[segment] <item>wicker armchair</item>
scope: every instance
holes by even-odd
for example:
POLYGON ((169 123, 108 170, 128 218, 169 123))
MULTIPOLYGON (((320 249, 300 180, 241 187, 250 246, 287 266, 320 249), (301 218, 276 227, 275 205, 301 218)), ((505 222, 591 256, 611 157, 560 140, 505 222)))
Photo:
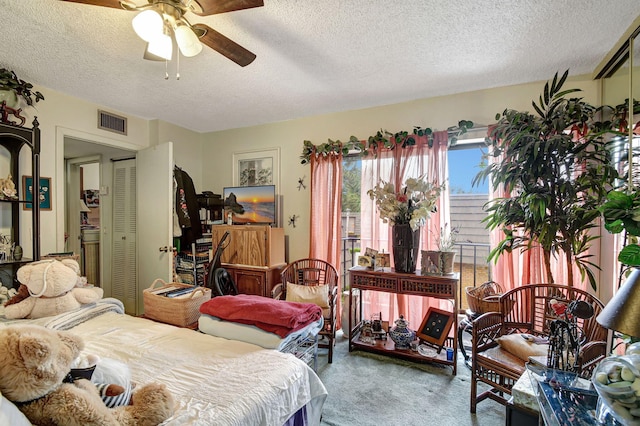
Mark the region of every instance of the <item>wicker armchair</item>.
POLYGON ((578 325, 582 330, 584 337, 579 356, 580 376, 589 377, 596 364, 605 357, 606 349, 607 330, 596 322, 596 316, 601 312, 603 305, 596 297, 582 290, 567 286, 550 284, 533 284, 515 288, 505 293, 499 298, 500 312, 485 313, 473 321, 472 342, 472 361, 470 407, 472 413, 476 413, 476 404, 484 399, 489 398, 503 404, 508 400, 505 394, 510 395, 512 387, 525 370, 525 362, 501 349, 496 340, 500 336, 515 333, 527 333, 539 336, 549 336, 549 323, 557 318, 550 306, 550 300, 567 301, 582 300, 592 305, 595 314, 589 319, 578 319, 578 325), (478 382, 487 384, 492 387, 478 395, 478 382))
POLYGON ((337 314, 338 288, 339 278, 336 270, 332 265, 325 261, 318 259, 300 259, 288 265, 281 273, 282 283, 276 285, 272 291, 272 296, 277 299, 286 300, 287 283, 311 286, 324 285, 328 285, 328 296, 329 308, 323 310, 324 326, 318 335, 323 336, 327 339, 327 343, 319 343, 319 347, 323 347, 328 348, 328 362, 332 364, 333 349, 335 342, 337 314))

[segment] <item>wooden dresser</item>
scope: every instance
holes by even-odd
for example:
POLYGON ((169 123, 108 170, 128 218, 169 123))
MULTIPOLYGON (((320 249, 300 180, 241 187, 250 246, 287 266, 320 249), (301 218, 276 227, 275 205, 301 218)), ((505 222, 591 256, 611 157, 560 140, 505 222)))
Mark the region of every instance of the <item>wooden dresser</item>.
POLYGON ((280 274, 282 270, 286 265, 284 253, 284 229, 271 227, 267 225, 217 225, 212 227, 212 241, 220 241, 225 232, 229 232, 229 244, 223 252, 221 261, 223 266, 231 275, 240 293, 271 297, 271 289, 281 281, 280 274))

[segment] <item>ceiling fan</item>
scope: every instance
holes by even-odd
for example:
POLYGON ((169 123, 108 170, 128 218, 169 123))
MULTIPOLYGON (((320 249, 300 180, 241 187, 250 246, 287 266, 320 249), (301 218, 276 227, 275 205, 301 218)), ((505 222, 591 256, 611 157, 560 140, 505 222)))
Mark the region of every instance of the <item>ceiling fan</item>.
POLYGON ((191 24, 185 17, 186 12, 190 12, 200 16, 206 16, 257 7, 264 6, 263 0, 145 0, 146 4, 140 4, 134 0, 61 0, 71 2, 122 9, 140 12, 133 19, 134 31, 148 43, 144 58, 149 59, 170 60, 172 53, 172 34, 181 53, 188 57, 197 55, 202 49, 202 43, 243 67, 251 63, 255 59, 256 55, 210 27, 201 23, 191 24))

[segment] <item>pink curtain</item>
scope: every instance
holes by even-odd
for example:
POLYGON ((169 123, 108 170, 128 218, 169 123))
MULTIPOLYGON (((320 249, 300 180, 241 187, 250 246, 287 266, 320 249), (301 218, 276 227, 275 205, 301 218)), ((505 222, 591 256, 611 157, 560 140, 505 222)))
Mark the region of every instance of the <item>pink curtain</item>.
MULTIPOLYGON (((380 150, 376 158, 364 157, 362 161, 361 204, 361 248, 364 253, 366 247, 386 252, 392 252, 391 227, 380 219, 374 203, 366 193, 381 181, 391 182, 399 189, 409 177, 415 178, 425 175, 427 180, 440 184, 446 182, 448 174, 447 153, 448 135, 446 131, 434 133, 433 147, 429 148, 426 137, 416 137, 416 145, 405 148, 396 148, 392 150, 380 150)), ((373 313, 381 312, 383 320, 389 320, 391 324, 402 314, 409 322, 411 328, 415 329, 419 327, 430 304, 439 306, 450 311, 452 307, 448 301, 433 300, 417 296, 397 295, 381 292, 368 291, 363 293, 364 311, 364 318, 370 318, 373 313)), ((433 213, 421 230, 421 249, 435 249, 435 232, 449 222, 449 197, 447 189, 438 200, 437 212, 433 213)), ((418 258, 418 270, 420 265, 418 258)))
MULTIPOLYGON (((310 163, 311 169, 310 242, 309 257, 325 260, 334 266, 340 277, 341 257, 341 227, 342 209, 341 205, 342 171, 343 154, 331 154, 329 155, 312 155, 310 163)), ((336 307, 338 315, 338 329, 340 325, 340 297, 338 297, 338 306, 336 307)), ((341 296, 341 289, 338 287, 338 295, 341 296)))
MULTIPOLYGON (((544 263, 544 254, 542 249, 537 246, 527 250, 515 249, 510 253, 504 252, 498 259, 493 268, 493 280, 501 285, 505 291, 521 285, 543 283, 547 282, 544 263)), ((556 284, 567 284, 568 275, 565 257, 562 254, 555 259, 552 255, 551 262, 552 274, 556 284)), ((491 249, 495 248, 506 236, 499 227, 490 232, 490 245, 491 249)), ((490 192, 490 201, 495 199, 508 197, 510 193, 506 188, 501 187, 494 191, 490 192)), ((574 287, 582 289, 587 289, 588 281, 577 282, 580 278, 580 272, 574 264, 574 287)), ((490 157, 494 161, 501 160, 490 157)), ((491 130, 490 126, 489 135, 491 130)))

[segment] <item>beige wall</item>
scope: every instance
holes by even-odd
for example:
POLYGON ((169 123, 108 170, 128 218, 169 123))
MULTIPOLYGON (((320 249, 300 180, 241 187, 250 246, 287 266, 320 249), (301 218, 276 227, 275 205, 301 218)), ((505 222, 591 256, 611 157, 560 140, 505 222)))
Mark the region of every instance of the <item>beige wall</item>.
MULTIPOLYGON (((128 117, 128 136, 123 136, 96 129, 97 105, 44 88, 39 88, 47 99, 37 105, 37 110, 28 108, 25 112, 30 123, 34 114, 38 116, 42 133, 41 175, 53 177, 54 194, 52 200, 53 210, 42 212, 42 253, 64 250, 64 173, 63 138, 67 136, 134 151, 168 141, 173 141, 175 163, 187 171, 193 179, 197 191, 208 190, 221 194, 223 187, 232 185, 232 153, 280 148, 280 186, 278 190, 282 201, 280 216, 287 236, 289 260, 307 256, 309 251, 309 205, 310 167, 299 163, 303 140, 309 140, 316 144, 326 142, 327 138, 346 140, 352 135, 363 139, 381 129, 392 131, 412 130, 413 126, 431 127, 435 130, 445 129, 463 119, 471 120, 478 125, 486 125, 494 121, 496 114, 507 108, 531 110, 531 100, 538 98, 544 82, 516 85, 359 110, 334 113, 251 127, 205 134, 200 134, 162 121, 137 118, 109 108, 102 109, 128 117), (300 216, 294 228, 288 225, 288 218, 294 214, 300 216), (306 190, 298 191, 298 180, 305 177, 306 190)), ((595 104, 599 103, 599 85, 588 76, 572 78, 565 87, 580 87, 586 100, 595 104)), ((30 227, 24 227, 22 239, 27 242, 30 238, 30 227)), ((31 220, 25 215, 22 223, 29 224, 31 220)), ((28 164, 21 166, 22 172, 29 169, 28 164)))
MULTIPOLYGON (((41 211, 41 252, 46 253, 64 250, 64 137, 70 137, 103 145, 134 151, 168 141, 174 142, 175 162, 188 171, 198 186, 201 181, 201 172, 202 162, 200 158, 202 135, 169 123, 135 117, 114 109, 101 106, 45 88, 37 88, 45 95, 45 100, 40 102, 33 108, 24 108, 24 114, 27 118, 27 126, 31 126, 34 116, 37 116, 41 131, 41 176, 52 177, 52 211, 41 211), (97 109, 101 109, 128 117, 127 136, 97 129, 97 109)), ((21 241, 29 241, 31 237, 30 215, 24 212, 21 221, 21 241)), ((23 156, 20 167, 20 174, 30 174, 30 159, 23 156)), ((25 256, 30 257, 30 244, 25 244, 25 256)), ((6 161, 0 158, 0 166, 6 161)))
MULTIPOLYGON (((207 166, 203 168, 203 182, 213 188, 214 192, 221 193, 223 186, 232 186, 232 156, 234 152, 267 149, 280 146, 280 185, 279 192, 282 197, 283 217, 285 232, 288 237, 289 260, 305 257, 309 254, 309 199, 310 167, 299 163, 304 139, 317 144, 325 142, 329 139, 346 141, 352 135, 364 139, 382 128, 392 132, 403 130, 411 131, 413 126, 430 127, 436 130, 443 130, 463 119, 470 120, 479 125, 486 125, 495 121, 495 115, 507 108, 532 111, 531 101, 538 98, 545 82, 532 83, 427 99, 379 107, 323 115, 258 126, 211 133, 205 136, 203 148, 203 161, 207 166), (306 190, 298 191, 297 180, 305 175, 306 190), (294 214, 300 216, 294 228, 288 225, 288 218, 294 214)), ((583 90, 582 96, 588 101, 597 104, 599 97, 598 83, 586 76, 571 79, 566 83, 565 88, 579 87, 583 90)))

